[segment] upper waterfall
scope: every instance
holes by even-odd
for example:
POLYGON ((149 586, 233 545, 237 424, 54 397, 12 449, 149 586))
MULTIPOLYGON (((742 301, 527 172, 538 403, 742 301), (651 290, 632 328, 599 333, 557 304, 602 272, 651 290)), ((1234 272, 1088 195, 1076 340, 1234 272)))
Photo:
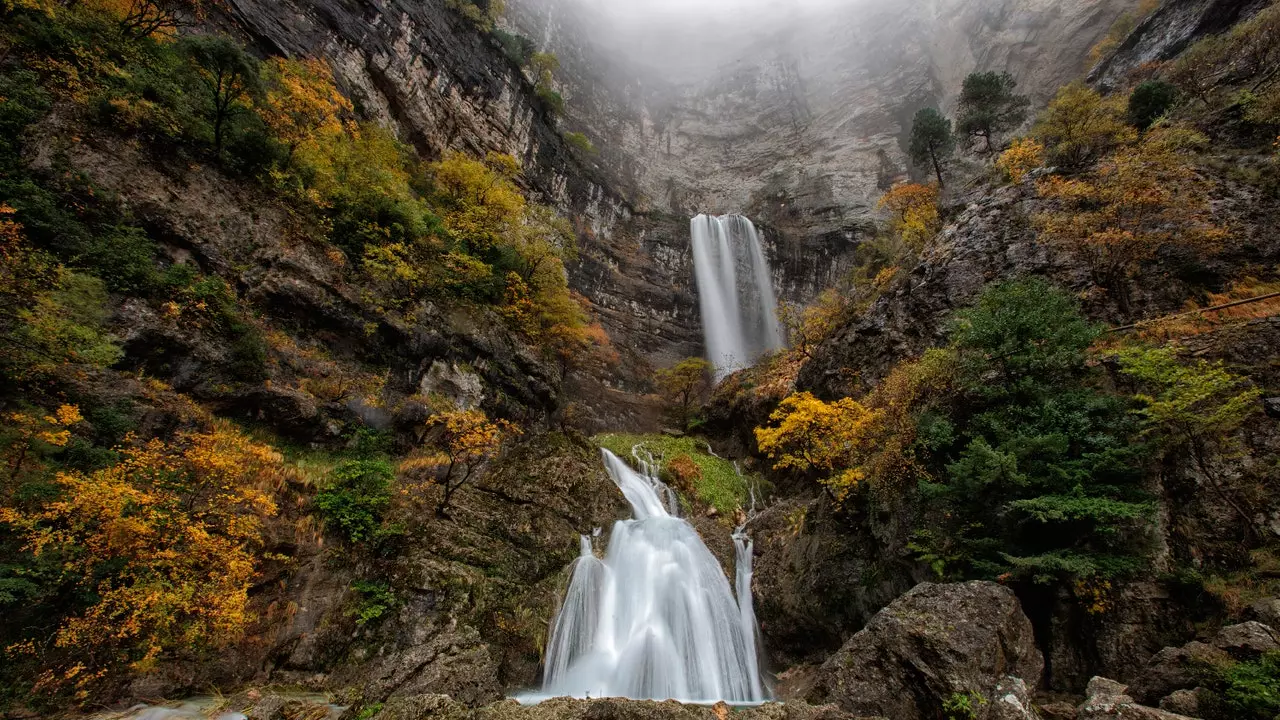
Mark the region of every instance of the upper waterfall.
POLYGON ((784 348, 784 339, 777 317, 777 303, 768 262, 764 255, 756 227, 743 215, 710 216, 699 215, 691 220, 692 246, 703 328, 708 360, 715 366, 717 379, 754 363, 762 354, 784 348))
POLYGON ((691 524, 676 515, 676 495, 657 478, 656 467, 645 463, 645 472, 637 472, 607 450, 603 452, 607 470, 632 507, 634 518, 615 524, 604 560, 596 557, 590 538, 582 537, 582 554, 575 564, 567 594, 550 632, 542 694, 521 696, 523 702, 558 696, 601 697, 749 704, 767 700, 757 657, 757 630, 750 597, 751 544, 743 533, 735 533, 737 599, 725 573, 691 524))

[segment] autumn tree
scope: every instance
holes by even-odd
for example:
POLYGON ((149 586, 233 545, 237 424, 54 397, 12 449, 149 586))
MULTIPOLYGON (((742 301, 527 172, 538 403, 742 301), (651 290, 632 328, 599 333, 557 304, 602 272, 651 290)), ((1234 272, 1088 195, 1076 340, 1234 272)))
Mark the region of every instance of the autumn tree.
POLYGON ((1080 168, 1088 165, 1119 147, 1136 140, 1136 133, 1126 119, 1127 109, 1121 97, 1104 98, 1080 80, 1062 88, 1038 120, 1033 130, 1034 137, 1044 146, 1050 163, 1070 168, 1080 168))
POLYGON ((895 186, 884 194, 878 202, 878 207, 890 213, 889 232, 913 251, 919 251, 925 243, 941 230, 941 222, 938 207, 939 187, 935 185, 904 183, 895 186))
POLYGON ((31 513, 0 507, 0 521, 21 538, 31 558, 56 557, 62 577, 55 581, 82 604, 61 621, 47 642, 38 637, 10 648, 11 653, 42 653, 47 669, 36 688, 51 691, 70 686, 79 700, 87 700, 102 679, 127 668, 148 669, 166 652, 196 647, 221 648, 239 640, 251 620, 247 597, 258 567, 264 520, 276 513, 275 493, 290 473, 278 452, 252 441, 226 424, 217 424, 209 430, 182 434, 170 445, 158 439, 123 447, 120 463, 91 473, 68 471, 56 474, 59 495, 31 513))
POLYGON ((337 88, 330 68, 323 60, 308 58, 298 60, 273 58, 266 62, 263 69, 265 92, 257 110, 274 136, 288 147, 290 160, 301 143, 314 141, 319 135, 344 132, 343 117, 353 114, 353 105, 337 88))
POLYGON ((86 4, 110 13, 119 19, 121 32, 127 36, 136 39, 157 35, 169 35, 178 29, 196 24, 205 18, 206 2, 202 0, 87 0, 86 4))
POLYGON ((1045 239, 1085 255, 1097 284, 1110 292, 1124 314, 1130 317, 1129 281, 1143 263, 1155 258, 1163 248, 1176 246, 1204 255, 1215 253, 1226 233, 1214 224, 1210 203, 1210 187, 1187 158, 1187 150, 1205 144, 1204 136, 1181 128, 1156 128, 1135 146, 1127 147, 1104 159, 1090 175, 1070 179, 1058 176, 1039 181, 1039 194, 1055 202, 1054 208, 1034 218, 1045 239))
POLYGON ((786 331, 790 349, 804 358, 810 358, 818 345, 833 333, 849 309, 849 304, 841 290, 830 289, 820 294, 810 305, 802 307, 792 303, 780 303, 778 317, 786 331))
POLYGON ((850 398, 845 398, 828 403, 807 392, 798 392, 784 399, 770 416, 771 424, 754 430, 759 450, 774 462, 774 469, 816 473, 821 483, 840 501, 866 478, 866 472, 859 461, 864 453, 876 444, 879 413, 850 398))
POLYGON ((693 416, 693 410, 704 402, 711 387, 710 377, 714 366, 703 358, 691 357, 683 360, 672 367, 657 371, 655 378, 656 385, 665 398, 673 416, 683 430, 688 430, 693 416))
POLYGON ((251 57, 237 44, 228 38, 208 35, 194 35, 183 39, 180 48, 187 61, 202 92, 204 111, 212 126, 215 157, 221 158, 228 125, 236 116, 249 111, 251 101, 260 94, 261 84, 258 61, 251 57))
POLYGON ((1147 434, 1156 438, 1168 453, 1185 453, 1218 497, 1238 514, 1246 531, 1256 538, 1261 535, 1240 491, 1214 462, 1215 456, 1229 455, 1239 449, 1237 433, 1247 420, 1259 412, 1262 392, 1243 378, 1231 372, 1221 364, 1201 360, 1183 361, 1172 349, 1136 347, 1123 350, 1119 356, 1122 371, 1140 383, 1143 390, 1136 396, 1142 407, 1138 412, 1143 420, 1147 434))
POLYGON ((990 153, 995 151, 994 141, 1000 135, 1016 128, 1026 120, 1030 103, 1029 98, 1015 93, 1016 82, 1010 73, 976 72, 965 77, 959 101, 956 129, 959 134, 984 141, 980 152, 990 153))
POLYGON ((1009 146, 998 158, 996 162, 996 167, 1002 170, 1014 184, 1018 184, 1033 170, 1042 166, 1044 162, 1044 146, 1033 139, 1024 138, 1015 140, 1009 146))
POLYGON ((426 423, 430 447, 438 453, 431 461, 441 469, 438 481, 444 492, 436 510, 437 517, 448 517, 448 511, 455 493, 469 482, 483 463, 497 456, 505 440, 522 432, 517 426, 505 420, 490 420, 481 410, 453 410, 433 415, 426 423))
POLYGON ((12 219, 16 211, 11 207, 0 203, 0 342, 11 345, 17 341, 12 334, 21 322, 24 312, 32 306, 39 293, 55 281, 59 271, 50 257, 32 248, 27 241, 21 225, 12 219))
POLYGON ((951 121, 934 108, 923 108, 916 113, 913 120, 909 150, 914 165, 930 167, 934 171, 939 187, 944 186, 943 169, 954 152, 956 144, 951 121))

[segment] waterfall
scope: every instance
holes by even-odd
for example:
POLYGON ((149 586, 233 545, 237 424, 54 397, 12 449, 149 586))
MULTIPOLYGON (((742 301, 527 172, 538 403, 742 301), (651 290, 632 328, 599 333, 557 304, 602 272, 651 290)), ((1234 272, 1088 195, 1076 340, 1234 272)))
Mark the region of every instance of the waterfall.
POLYGON ((701 316, 708 359, 716 368, 717 380, 754 363, 762 354, 784 348, 783 335, 777 319, 777 303, 768 262, 764 255, 757 230, 749 219, 740 215, 713 216, 699 215, 691 220, 692 245, 701 316))
POLYGON ((536 701, 550 697, 616 697, 693 702, 757 703, 768 699, 759 673, 756 626, 751 598, 751 541, 740 531, 735 533, 737 601, 724 572, 692 526, 671 511, 673 492, 658 479, 654 465, 646 463, 644 472, 637 472, 609 451, 602 451, 606 468, 632 507, 634 518, 616 523, 604 559, 596 558, 590 538, 583 536, 565 600, 551 628, 542 693, 520 697, 521 701, 536 701))

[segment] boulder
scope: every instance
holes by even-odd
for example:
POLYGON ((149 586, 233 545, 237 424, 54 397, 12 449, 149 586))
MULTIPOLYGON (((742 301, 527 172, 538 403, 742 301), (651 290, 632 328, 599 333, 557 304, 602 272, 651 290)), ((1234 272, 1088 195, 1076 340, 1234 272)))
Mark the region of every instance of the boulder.
POLYGON ((899 720, 923 720, 940 716, 944 700, 955 694, 979 694, 989 699, 997 696, 997 687, 1003 684, 1006 695, 1013 694, 1015 704, 1023 704, 1010 677, 1039 682, 1044 662, 1035 644, 1031 625, 1012 591, 996 583, 976 581, 953 584, 922 583, 886 607, 821 666, 816 683, 806 699, 814 703, 834 703, 853 714, 882 715, 899 720))
POLYGON ((1161 700, 1159 705, 1160 709, 1192 717, 1202 717, 1204 708, 1208 706, 1211 699, 1209 691, 1204 688, 1196 688, 1191 690, 1185 689, 1177 690, 1161 700))
POLYGON ((1141 703, 1156 705, 1165 697, 1176 690, 1193 688, 1201 683, 1200 675, 1205 667, 1231 664, 1231 658, 1224 650, 1201 642, 1191 642, 1179 648, 1167 648, 1154 655, 1127 690, 1128 694, 1141 703))
POLYGON ((1037 712, 1032 703, 1029 690, 1026 683, 1020 678, 1013 676, 1005 676, 997 685, 994 693, 990 700, 985 716, 985 720, 1040 720, 1040 716, 1037 712))
MULTIPOLYGON (((1280 627, 1280 597, 1268 597, 1254 603, 1244 613, 1246 620, 1254 620, 1273 628, 1280 627)), ((1280 410, 1280 398, 1277 398, 1277 405, 1280 410)))
POLYGON ((1214 647, 1224 651, 1236 660, 1246 662, 1255 660, 1265 653, 1280 650, 1280 637, 1273 628, 1256 621, 1251 621, 1223 628, 1210 642, 1214 647))
POLYGON ((1118 682, 1102 677, 1095 677, 1088 684, 1086 693, 1087 699, 1078 709, 1077 720, 1195 720, 1183 715, 1137 704, 1127 692, 1127 687, 1118 682))
POLYGON ((1165 648, 1152 657, 1128 688, 1127 693, 1137 701, 1149 705, 1163 704, 1163 700, 1177 691, 1190 690, 1200 685, 1206 670, 1230 665, 1238 661, 1251 661, 1268 652, 1280 650, 1280 638, 1272 628, 1259 622, 1251 621, 1221 629, 1209 642, 1194 641, 1177 648, 1165 648))

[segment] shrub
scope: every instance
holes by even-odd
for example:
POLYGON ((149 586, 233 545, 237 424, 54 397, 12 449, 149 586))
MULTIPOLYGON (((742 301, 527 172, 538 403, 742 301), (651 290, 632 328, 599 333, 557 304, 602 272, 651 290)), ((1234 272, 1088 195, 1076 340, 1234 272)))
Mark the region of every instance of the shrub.
POLYGON ((492 32, 492 36, 496 39, 506 57, 517 67, 523 67, 528 64, 536 51, 536 44, 526 36, 507 32, 499 28, 495 28, 492 32))
POLYGON ((347 611, 347 615, 355 617, 356 624, 362 626, 380 619, 398 604, 398 600, 388 584, 382 582, 359 580, 352 583, 351 588, 358 596, 358 601, 347 611))
POLYGON ((1076 82, 1062 88, 1035 125, 1033 134, 1045 146, 1049 162, 1070 168, 1079 168, 1089 165, 1118 147, 1132 141, 1137 135, 1125 119, 1125 108, 1121 98, 1104 98, 1082 82, 1076 82))
POLYGON ((1132 125, 1140 130, 1145 130, 1167 114, 1173 108, 1177 95, 1177 89, 1172 84, 1162 80, 1142 82, 1131 94, 1128 102, 1127 119, 1132 125))
POLYGON ((331 473, 328 486, 317 494, 315 503, 326 523, 337 529, 345 540, 351 543, 363 542, 373 539, 382 523, 383 517, 391 502, 391 484, 394 477, 394 471, 390 464, 383 460, 358 460, 342 463, 331 473))
POLYGON ((568 132, 564 134, 564 138, 570 147, 581 153, 588 155, 595 155, 596 149, 587 136, 581 133, 575 132, 568 132))
POLYGON ((565 104, 564 100, 561 94, 553 89, 546 87, 541 87, 536 90, 536 96, 553 117, 559 117, 564 114, 565 104))

